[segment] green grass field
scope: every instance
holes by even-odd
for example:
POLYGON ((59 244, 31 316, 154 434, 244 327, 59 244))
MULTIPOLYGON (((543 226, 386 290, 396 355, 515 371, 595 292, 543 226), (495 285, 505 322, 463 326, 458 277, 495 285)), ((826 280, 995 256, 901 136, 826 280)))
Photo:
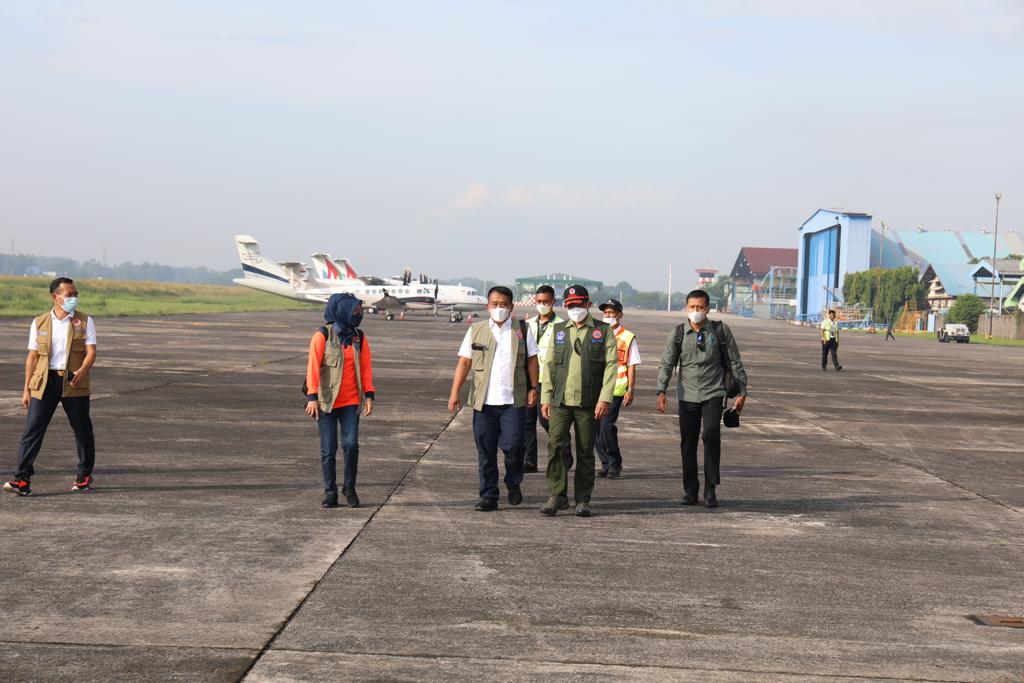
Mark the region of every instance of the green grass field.
MULTIPOLYGON (((203 313, 309 310, 312 305, 238 286, 200 285, 135 281, 90 280, 76 280, 82 310, 91 315, 101 316, 156 315, 203 313)), ((32 317, 52 307, 48 289, 50 279, 44 278, 10 277, 0 277, 0 317, 32 317)))
MULTIPOLYGON (((970 344, 982 344, 1000 346, 1024 346, 1024 340, 995 337, 987 340, 983 334, 971 333, 970 338, 970 344)), ((894 331, 894 335, 900 338, 916 339, 933 343, 938 343, 935 333, 920 332, 916 333, 910 333, 894 331)), ((884 339, 885 333, 885 328, 883 327, 876 333, 879 337, 884 339)), ((863 333, 867 333, 858 329, 851 329, 846 332, 863 333)))

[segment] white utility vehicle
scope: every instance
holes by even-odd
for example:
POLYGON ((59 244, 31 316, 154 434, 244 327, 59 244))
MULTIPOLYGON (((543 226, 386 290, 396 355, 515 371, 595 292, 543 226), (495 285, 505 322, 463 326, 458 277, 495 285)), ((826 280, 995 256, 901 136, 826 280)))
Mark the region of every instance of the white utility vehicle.
POLYGON ((938 342, 943 343, 955 342, 958 343, 970 343, 970 333, 967 324, 959 324, 949 323, 937 331, 938 342))

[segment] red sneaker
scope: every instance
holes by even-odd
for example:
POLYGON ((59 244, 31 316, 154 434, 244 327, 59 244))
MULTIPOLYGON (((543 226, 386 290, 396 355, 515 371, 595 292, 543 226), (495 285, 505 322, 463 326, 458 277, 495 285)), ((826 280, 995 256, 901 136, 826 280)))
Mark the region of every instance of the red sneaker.
POLYGON ((31 490, 29 481, 25 480, 6 481, 3 486, 3 490, 7 492, 14 493, 20 496, 26 496, 31 495, 31 490))
POLYGON ((71 487, 71 491, 86 491, 90 489, 93 480, 91 475, 87 475, 76 480, 71 487))

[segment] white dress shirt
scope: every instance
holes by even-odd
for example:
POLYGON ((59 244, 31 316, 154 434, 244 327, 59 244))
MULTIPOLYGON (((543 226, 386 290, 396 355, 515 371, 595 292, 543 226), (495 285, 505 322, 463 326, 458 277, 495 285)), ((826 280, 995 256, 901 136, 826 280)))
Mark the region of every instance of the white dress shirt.
MULTIPOLYGON (((511 316, 501 326, 489 318, 490 330, 496 341, 496 347, 484 403, 486 405, 509 405, 514 403, 514 391, 513 376, 515 361, 512 355, 512 334, 521 329, 517 320, 511 316)), ((463 358, 472 359, 472 326, 469 327, 462 343, 458 355, 463 358)), ((527 358, 538 355, 538 346, 528 328, 524 339, 520 339, 520 343, 526 343, 527 358)))
MULTIPOLYGON (((52 322, 52 337, 50 341, 49 370, 65 370, 67 362, 68 327, 72 324, 73 315, 68 315, 62 320, 58 318, 55 312, 51 310, 52 322)), ((86 338, 85 342, 87 346, 97 346, 97 339, 95 325, 92 317, 88 315, 86 323, 86 338)), ((33 320, 31 326, 28 350, 33 351, 38 350, 37 327, 35 320, 33 320)))

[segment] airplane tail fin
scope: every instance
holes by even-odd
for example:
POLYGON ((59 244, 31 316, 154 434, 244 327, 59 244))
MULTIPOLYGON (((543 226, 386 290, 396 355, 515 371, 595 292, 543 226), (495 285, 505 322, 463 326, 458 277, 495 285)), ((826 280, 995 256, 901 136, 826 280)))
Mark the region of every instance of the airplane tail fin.
POLYGON ((265 259, 261 252, 259 242, 251 236, 245 235, 235 235, 236 246, 245 279, 270 279, 287 282, 287 277, 283 269, 276 264, 265 259))
POLYGON ((335 281, 345 279, 329 255, 321 252, 311 255, 316 273, 321 280, 331 280, 335 281))
POLYGON ((341 258, 336 262, 341 265, 341 270, 345 273, 348 279, 354 280, 359 279, 359 275, 355 270, 348 258, 341 258))

